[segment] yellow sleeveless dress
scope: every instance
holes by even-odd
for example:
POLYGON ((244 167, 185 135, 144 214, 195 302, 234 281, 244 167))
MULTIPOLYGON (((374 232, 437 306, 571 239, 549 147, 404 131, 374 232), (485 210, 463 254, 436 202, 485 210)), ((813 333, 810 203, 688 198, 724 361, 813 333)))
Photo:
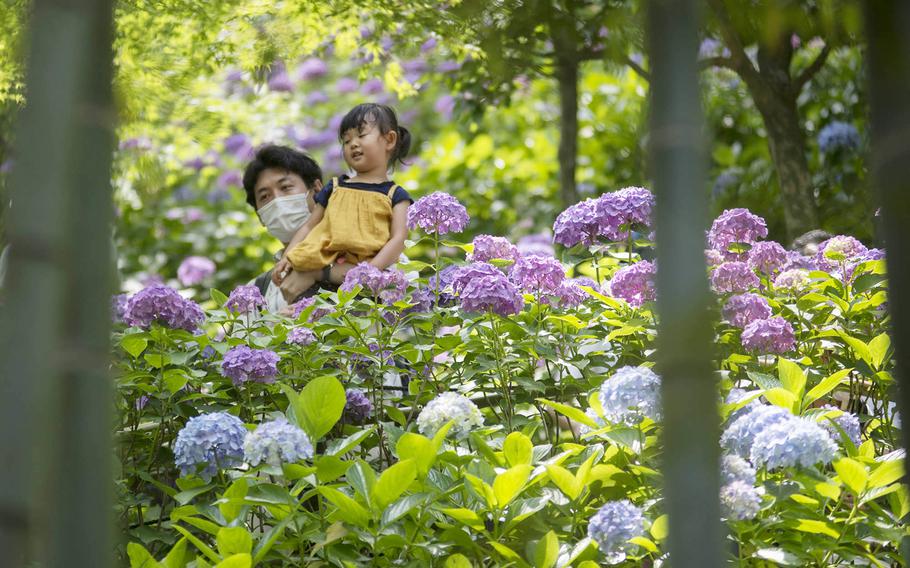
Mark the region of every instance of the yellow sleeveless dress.
POLYGON ((386 194, 344 186, 337 178, 332 178, 333 189, 322 219, 311 231, 305 239, 288 252, 287 257, 296 271, 308 271, 321 269, 332 263, 340 256, 344 256, 347 261, 355 264, 374 257, 389 240, 391 235, 392 207, 392 197, 398 186, 393 184, 386 194))

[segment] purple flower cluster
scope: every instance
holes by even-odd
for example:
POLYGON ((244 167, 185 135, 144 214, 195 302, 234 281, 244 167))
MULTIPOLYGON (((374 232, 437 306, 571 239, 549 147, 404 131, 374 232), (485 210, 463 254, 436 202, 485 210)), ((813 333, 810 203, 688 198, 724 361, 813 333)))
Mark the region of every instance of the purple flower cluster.
POLYGON ((555 256, 555 251, 552 244, 552 239, 550 235, 545 233, 533 234, 522 237, 518 240, 516 247, 521 255, 534 254, 540 255, 555 256))
POLYGON ((738 261, 730 261, 722 264, 715 268, 711 275, 711 284, 714 291, 720 293, 733 293, 744 292, 752 288, 758 287, 760 282, 757 276, 747 263, 738 261))
POLYGON ((775 278, 774 283, 775 288, 786 290, 792 292, 798 293, 807 287, 811 281, 807 270, 795 268, 786 270, 782 272, 775 278))
POLYGON ((743 330, 741 337, 742 346, 748 350, 763 354, 781 354, 791 351, 796 348, 796 343, 794 331, 790 323, 782 317, 777 316, 768 319, 756 320, 748 324, 743 330))
POLYGON ((346 274, 345 279, 340 289, 349 292, 359 285, 365 290, 370 291, 374 298, 378 297, 385 302, 391 304, 404 298, 408 282, 404 272, 397 270, 381 270, 367 262, 362 262, 353 268, 346 274))
POLYGON ((441 235, 452 232, 461 232, 467 226, 469 219, 466 209, 455 197, 443 192, 435 192, 417 200, 413 205, 408 208, 408 228, 413 229, 420 228, 426 232, 441 235))
POLYGON ((600 236, 605 237, 610 240, 621 240, 627 238, 629 228, 633 225, 650 226, 654 197, 649 190, 638 187, 627 187, 615 192, 607 193, 596 199, 587 199, 569 207, 558 216, 554 225, 555 242, 571 247, 577 244, 590 245, 600 236))
POLYGON ((468 312, 485 312, 489 311, 505 316, 515 314, 523 310, 524 302, 522 294, 514 284, 501 272, 491 266, 494 272, 483 275, 472 276, 478 271, 469 267, 483 266, 485 263, 475 263, 457 272, 456 278, 459 282, 457 289, 461 308, 468 312), (468 274, 472 275, 469 279, 468 274))
POLYGON ((771 275, 780 270, 788 262, 788 253, 779 243, 772 241, 764 241, 760 242, 755 242, 748 253, 748 263, 750 267, 765 275, 771 275))
POLYGON ((239 286, 232 291, 228 299, 223 306, 231 312, 245 314, 251 312, 257 312, 260 307, 265 305, 265 301, 259 289, 253 284, 239 286))
POLYGON ((368 419, 372 413, 373 407, 372 403, 363 391, 359 389, 348 389, 346 392, 346 402, 343 413, 343 418, 345 422, 352 423, 362 423, 368 419))
POLYGON ((186 425, 178 433, 174 446, 175 465, 180 468, 182 476, 196 472, 199 466, 204 466, 199 472, 200 476, 207 481, 221 468, 241 465, 243 456, 243 444, 247 431, 239 418, 225 412, 218 412, 199 415, 189 419, 186 425))
POLYGON ((182 261, 177 271, 177 276, 182 285, 187 286, 191 286, 199 284, 206 278, 214 274, 216 267, 215 263, 211 259, 200 256, 189 256, 182 261))
POLYGON ((711 247, 725 253, 732 243, 752 243, 759 239, 766 237, 768 233, 766 222, 762 218, 751 213, 747 208, 735 208, 724 211, 713 223, 708 235, 708 242, 711 247))
POLYGON ((178 292, 167 286, 158 284, 153 284, 138 292, 127 301, 124 318, 128 325, 148 329, 153 321, 170 328, 191 331, 196 330, 205 317, 200 307, 193 301, 183 298, 178 292))
POLYGON ((626 499, 606 503, 591 517, 588 527, 588 536, 597 543, 599 549, 607 558, 607 562, 613 564, 621 562, 625 559, 627 550, 634 547, 627 541, 644 534, 644 516, 642 510, 626 499))
POLYGON ((795 269, 810 270, 818 270, 814 257, 802 255, 799 251, 787 251, 787 259, 785 263, 781 268, 781 272, 795 269))
POLYGON ((244 344, 229 349, 224 355, 221 368, 223 376, 231 379, 236 386, 250 380, 265 383, 272 383, 278 373, 277 364, 280 358, 275 352, 267 349, 253 349, 244 344))
POLYGON ((587 199, 571 206, 558 215, 553 227, 554 235, 554 242, 570 247, 580 244, 587 246, 594 243, 600 232, 600 226, 596 199, 587 199))
POLYGON ((565 270, 561 263, 552 256, 526 255, 518 259, 511 271, 511 279, 523 290, 530 293, 555 294, 565 279, 565 270))
POLYGON ((610 282, 610 291, 612 296, 623 299, 633 307, 640 307, 647 301, 656 300, 656 290, 654 282, 656 266, 648 261, 642 261, 623 268, 617 271, 610 282))
POLYGON ((577 281, 567 279, 562 282, 554 293, 555 304, 562 308, 568 308, 575 307, 583 303, 589 297, 587 293, 582 289, 577 281))
POLYGON ((468 283, 478 278, 488 276, 497 277, 503 275, 502 271, 490 264, 485 262, 475 262, 467 265, 455 268, 451 274, 450 281, 453 290, 456 294, 460 294, 461 292, 468 283))
POLYGON ((746 293, 732 296, 728 299, 723 308, 723 318, 732 325, 740 328, 744 328, 749 324, 756 320, 763 320, 771 317, 772 312, 769 303, 763 296, 752 293, 746 293))
POLYGON ((842 235, 838 235, 823 242, 819 245, 815 260, 819 269, 829 271, 829 272, 839 267, 841 263, 852 264, 860 260, 869 250, 859 241, 853 237, 842 235))
POLYGON ((471 262, 485 262, 495 259, 499 259, 517 261, 520 256, 518 249, 504 237, 485 235, 479 235, 472 241, 473 251, 466 259, 471 262))
POLYGON ((111 311, 112 323, 123 323, 125 320, 129 298, 128 294, 116 294, 111 297, 111 311))
POLYGON ((287 341, 289 343, 305 346, 312 344, 316 341, 316 337, 314 333, 311 329, 304 327, 297 327, 288 332, 287 341))

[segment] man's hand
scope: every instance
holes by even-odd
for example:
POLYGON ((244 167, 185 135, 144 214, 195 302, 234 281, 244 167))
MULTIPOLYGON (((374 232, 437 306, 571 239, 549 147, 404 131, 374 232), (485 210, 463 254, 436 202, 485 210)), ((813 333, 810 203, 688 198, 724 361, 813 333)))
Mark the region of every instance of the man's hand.
POLYGON ((274 284, 280 285, 288 274, 290 274, 293 270, 289 260, 284 255, 276 264, 271 273, 271 278, 274 284))
POLYGON ((286 302, 291 303, 310 287, 314 284, 315 279, 307 273, 292 270, 282 280, 280 284, 280 290, 286 302))

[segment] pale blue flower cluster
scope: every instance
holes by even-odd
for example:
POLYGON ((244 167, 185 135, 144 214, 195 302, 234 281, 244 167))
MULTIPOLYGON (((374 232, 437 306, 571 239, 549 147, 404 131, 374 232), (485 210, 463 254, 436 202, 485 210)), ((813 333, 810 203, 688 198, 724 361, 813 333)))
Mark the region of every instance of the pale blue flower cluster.
POLYGON ((243 446, 245 459, 250 465, 255 466, 261 463, 266 463, 277 467, 285 463, 295 463, 313 457, 313 447, 306 433, 298 427, 289 423, 283 417, 272 421, 260 424, 255 431, 247 433, 243 446))
POLYGON ((219 468, 232 467, 242 463, 244 439, 247 433, 242 421, 237 417, 225 412, 215 412, 201 415, 191 418, 177 436, 174 446, 175 465, 180 468, 182 475, 187 475, 196 472, 200 466, 204 466, 198 473, 204 480, 210 480, 219 468))
POLYGON ((793 418, 792 414, 780 407, 765 405, 758 405, 747 413, 740 415, 731 422, 721 437, 720 444, 724 449, 741 457, 748 458, 756 435, 770 425, 786 421, 793 418))
POLYGON ((826 431, 812 420, 793 417, 787 420, 771 425, 756 434, 750 453, 751 462, 756 465, 770 470, 782 467, 802 466, 807 467, 820 463, 828 463, 833 460, 837 451, 837 446, 826 431))
POLYGON ((750 485, 754 485, 756 478, 756 471, 749 462, 737 455, 733 454, 726 454, 722 457, 721 464, 721 473, 722 485, 727 485, 736 481, 740 481, 750 485))
POLYGON ((626 553, 629 547, 628 541, 634 537, 642 535, 644 531, 644 516, 642 510, 633 504, 628 499, 609 502, 602 506, 589 521, 588 532, 589 537, 597 543, 600 550, 607 558, 608 563, 618 563, 625 559, 626 553))
POLYGON ((608 422, 616 424, 637 425, 646 417, 658 422, 661 416, 660 399, 660 378, 650 368, 626 366, 618 369, 614 375, 602 383, 600 390, 600 399, 604 413, 604 417, 608 422))
POLYGON ((449 433, 461 439, 467 437, 471 430, 483 425, 483 417, 477 406, 465 396, 452 392, 446 392, 437 396, 427 404, 417 417, 417 424, 420 432, 428 436, 432 436, 443 426, 450 421, 454 423, 449 433))
MULTIPOLYGON (((862 442, 861 437, 861 426, 857 416, 849 412, 843 412, 839 416, 831 418, 825 418, 819 423, 831 436, 836 441, 841 441, 841 434, 837 427, 831 421, 831 420, 846 433, 847 436, 855 446, 859 446, 862 442)), ((826 405, 821 408, 830 411, 837 410, 841 410, 831 405, 826 405)))
POLYGON ((722 487, 720 493, 721 515, 730 520, 752 520, 760 510, 763 491, 744 481, 736 480, 722 487))
POLYGON ((831 153, 841 150, 855 150, 861 145, 861 137, 855 126, 849 123, 841 121, 833 121, 821 129, 818 136, 818 142, 820 150, 825 153, 831 153))

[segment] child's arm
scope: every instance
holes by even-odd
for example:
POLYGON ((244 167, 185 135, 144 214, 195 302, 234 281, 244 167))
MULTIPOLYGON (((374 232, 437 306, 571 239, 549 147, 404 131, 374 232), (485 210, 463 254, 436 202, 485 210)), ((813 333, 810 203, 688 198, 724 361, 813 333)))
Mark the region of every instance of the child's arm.
POLYGON ((369 263, 380 269, 385 269, 397 262, 405 247, 405 242, 408 233, 407 226, 407 210, 409 205, 409 201, 402 201, 393 207, 391 228, 389 240, 369 263))
POLYGON ((288 252, 305 239, 311 231, 322 219, 324 215, 325 208, 317 202, 308 220, 298 229, 285 249, 283 256, 276 264, 272 271, 272 279, 275 284, 280 284, 284 277, 284 273, 293 269, 287 257, 288 252))

